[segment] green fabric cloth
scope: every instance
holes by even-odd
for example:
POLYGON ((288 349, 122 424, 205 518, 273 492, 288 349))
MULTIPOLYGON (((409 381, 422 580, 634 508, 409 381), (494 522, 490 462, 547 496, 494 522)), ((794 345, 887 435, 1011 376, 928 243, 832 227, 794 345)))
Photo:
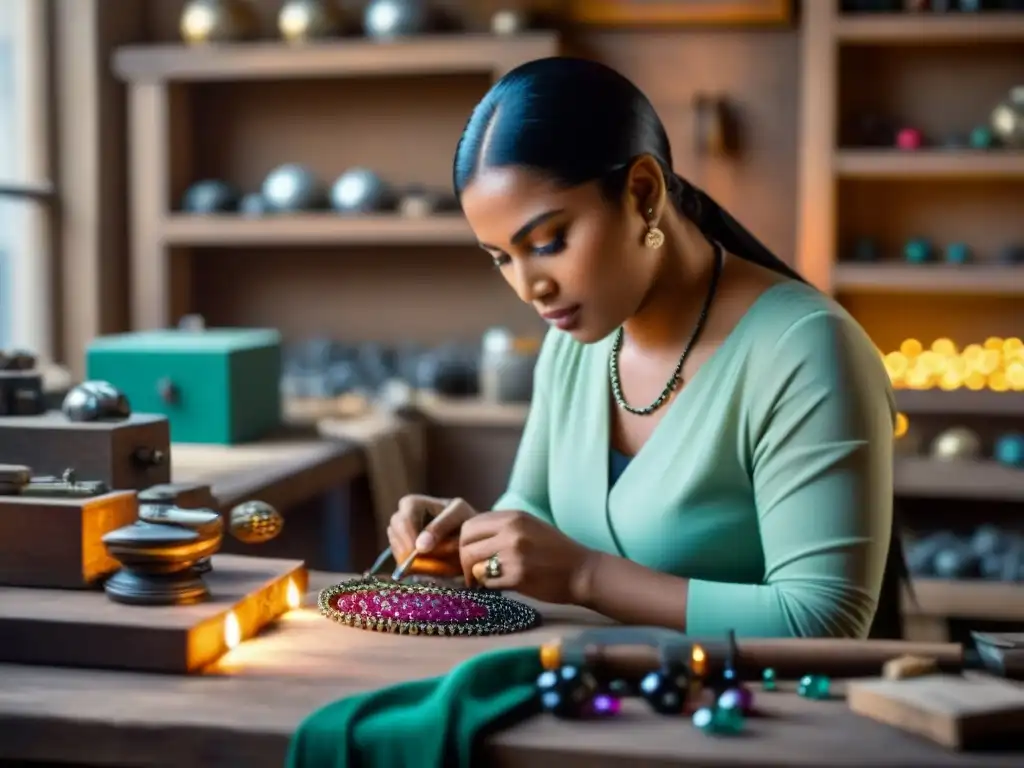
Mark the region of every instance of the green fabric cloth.
POLYGON ((614 335, 587 346, 556 329, 548 332, 535 371, 535 393, 508 489, 493 508, 522 510, 541 518, 588 548, 625 557, 651 569, 690 579, 686 615, 686 632, 696 636, 722 636, 731 628, 741 637, 865 637, 875 614, 892 531, 895 403, 881 355, 865 332, 839 304, 807 285, 787 280, 762 294, 676 396, 643 446, 612 486, 609 465, 611 407, 608 362, 614 335))
POLYGON ((325 706, 303 721, 292 738, 285 768, 469 768, 479 739, 487 734, 525 718, 539 710, 533 686, 542 669, 537 647, 495 650, 462 662, 443 677, 409 682, 343 699, 325 706))

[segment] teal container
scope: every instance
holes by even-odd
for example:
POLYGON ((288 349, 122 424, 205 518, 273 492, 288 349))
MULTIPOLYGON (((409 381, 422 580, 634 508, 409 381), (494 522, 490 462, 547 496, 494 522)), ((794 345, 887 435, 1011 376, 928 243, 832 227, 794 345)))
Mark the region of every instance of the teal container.
POLYGON ((282 368, 281 336, 277 331, 266 329, 207 329, 203 330, 161 330, 112 335, 96 339, 88 346, 86 365, 88 379, 109 381, 126 395, 134 412, 168 416, 172 443, 234 444, 258 440, 276 429, 281 423, 280 383, 282 368))

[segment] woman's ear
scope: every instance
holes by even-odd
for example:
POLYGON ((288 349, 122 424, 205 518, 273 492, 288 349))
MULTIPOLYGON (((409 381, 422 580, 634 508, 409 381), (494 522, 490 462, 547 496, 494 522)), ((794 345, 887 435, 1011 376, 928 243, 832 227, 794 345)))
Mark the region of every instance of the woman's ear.
POLYGON ((642 155, 634 161, 629 170, 625 189, 627 210, 637 213, 648 223, 657 222, 662 218, 667 197, 666 182, 660 164, 650 155, 642 155))

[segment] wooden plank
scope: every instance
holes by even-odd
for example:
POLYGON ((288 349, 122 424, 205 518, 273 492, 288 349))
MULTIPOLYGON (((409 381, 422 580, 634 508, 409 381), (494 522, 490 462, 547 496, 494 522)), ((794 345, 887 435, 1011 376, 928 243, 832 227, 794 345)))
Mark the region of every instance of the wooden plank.
MULTIPOLYGON (((580 608, 540 605, 546 625, 527 633, 495 638, 440 638, 396 636, 341 627, 306 609, 288 613, 270 632, 241 644, 205 675, 185 678, 142 674, 0 665, 0 759, 82 762, 81 745, 88 744, 90 762, 99 765, 135 767, 186 765, 280 768, 294 728, 312 711, 338 698, 415 678, 441 675, 463 660, 492 648, 535 645, 585 626, 607 625, 607 620, 580 608)), ((850 713, 843 700, 807 701, 784 686, 782 692, 757 696, 765 717, 750 720, 744 739, 710 739, 683 721, 654 714, 643 702, 628 700, 623 717, 614 723, 574 723, 538 716, 490 738, 482 756, 487 765, 571 768, 621 768, 636 766, 820 766, 824 754, 830 766, 900 765, 906 768, 1007 767, 1020 765, 1022 754, 976 756, 949 752, 933 744, 850 713)), ((320 589, 342 576, 312 573, 311 584, 320 589)))
POLYGON ((949 392, 938 389, 924 390, 913 390, 904 389, 895 391, 897 404, 901 412, 909 416, 919 415, 970 416, 1024 418, 1024 392, 998 392, 987 390, 975 391, 964 389, 949 392))
POLYGON ((981 621, 1002 621, 1016 623, 1024 622, 1024 589, 1020 583, 994 582, 980 580, 954 580, 915 578, 912 585, 917 599, 916 605, 908 596, 904 598, 903 609, 906 614, 918 617, 935 617, 981 621))
POLYGON ((1024 294, 1024 268, 1014 265, 948 265, 944 264, 910 265, 898 262, 865 264, 847 263, 836 265, 833 269, 833 279, 836 291, 842 293, 967 295, 1018 296, 1024 294))
POLYGON ((469 245, 477 243, 462 215, 440 215, 423 218, 413 218, 394 215, 347 217, 329 213, 311 213, 247 218, 237 215, 193 215, 177 214, 164 218, 158 234, 164 244, 193 247, 271 247, 309 245, 469 245))
POLYGON ((113 602, 101 591, 7 588, 0 591, 0 661, 20 663, 175 673, 196 672, 213 662, 236 643, 225 624, 230 614, 241 638, 253 636, 287 610, 289 589, 299 595, 306 591, 307 575, 304 565, 298 561, 215 554, 211 571, 203 576, 212 597, 203 603, 185 606, 131 606, 113 602))
POLYGON ((631 2, 627 0, 571 0, 568 9, 568 17, 571 22, 584 24, 626 26, 655 25, 718 25, 733 26, 764 25, 769 26, 789 24, 793 17, 793 0, 689 0, 682 2, 675 0, 648 0, 644 2, 631 2))
POLYGON ((1016 683, 980 676, 929 675, 912 679, 859 681, 848 685, 847 700, 852 711, 906 731, 922 736, 950 749, 960 749, 994 743, 1016 732, 1019 745, 1024 743, 1024 687, 1016 683))
POLYGON ((170 81, 197 82, 206 81, 353 77, 359 76, 413 75, 418 76, 469 73, 491 74, 511 58, 524 61, 556 55, 558 48, 558 36, 556 32, 540 31, 509 37, 486 34, 439 34, 392 42, 381 42, 365 39, 341 39, 299 46, 276 42, 239 43, 213 46, 157 45, 126 46, 115 52, 113 66, 117 75, 124 80, 139 83, 170 81))
POLYGON ((130 239, 131 296, 130 319, 133 331, 166 328, 174 322, 169 291, 171 283, 169 254, 158 238, 159 222, 166 211, 170 210, 172 146, 170 104, 170 89, 164 84, 142 83, 128 87, 130 239))
POLYGON ((365 457, 358 447, 348 442, 331 440, 308 440, 285 438, 235 446, 172 444, 172 482, 196 482, 209 484, 223 511, 247 499, 258 498, 281 510, 286 510, 327 491, 344 486, 365 472, 365 457))
POLYGON ((836 260, 836 189, 833 167, 834 146, 838 116, 838 53, 831 31, 833 20, 837 12, 837 4, 832 2, 806 3, 803 10, 800 128, 801 137, 798 170, 798 216, 796 269, 811 283, 826 293, 832 292, 833 266, 836 260))
POLYGON ((990 151, 950 150, 871 150, 845 149, 836 153, 835 172, 840 178, 915 179, 944 178, 961 178, 1024 179, 1024 152, 996 150, 990 151))
POLYGON ((918 457, 897 457, 895 462, 894 487, 896 495, 920 498, 968 499, 982 499, 1016 502, 1024 501, 1024 471, 989 460, 942 461, 918 457))
POLYGON ((837 16, 833 27, 836 38, 844 44, 873 45, 885 43, 897 43, 919 45, 950 44, 971 45, 985 45, 997 42, 1024 42, 1024 17, 1019 13, 1002 13, 986 12, 941 14, 916 13, 852 14, 837 16))

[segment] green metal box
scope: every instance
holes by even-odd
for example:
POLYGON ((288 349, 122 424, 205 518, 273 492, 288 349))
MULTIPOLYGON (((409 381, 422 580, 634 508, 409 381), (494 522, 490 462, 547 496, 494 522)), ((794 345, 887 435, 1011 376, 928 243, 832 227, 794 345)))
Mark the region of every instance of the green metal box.
POLYGON ((261 439, 281 424, 280 382, 282 367, 281 337, 277 331, 268 329, 211 329, 201 330, 159 330, 112 335, 96 339, 88 346, 86 366, 88 379, 109 381, 126 395, 134 412, 166 415, 169 421, 172 442, 188 443, 233 444, 261 439))

